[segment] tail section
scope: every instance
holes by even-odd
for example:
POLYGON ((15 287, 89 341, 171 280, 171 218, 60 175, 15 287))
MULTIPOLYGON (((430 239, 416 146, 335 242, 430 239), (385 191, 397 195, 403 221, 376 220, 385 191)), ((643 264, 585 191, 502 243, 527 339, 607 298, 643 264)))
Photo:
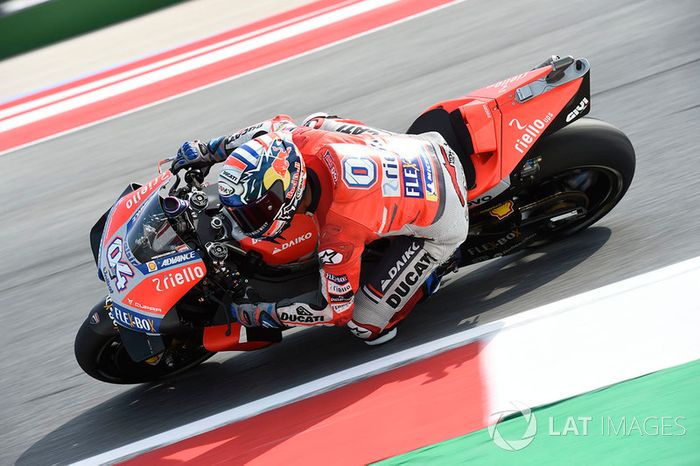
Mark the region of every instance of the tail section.
POLYGON ((470 93, 463 97, 439 103, 427 110, 408 131, 413 133, 435 130, 441 133, 459 155, 467 172, 473 171, 473 181, 470 185, 469 198, 473 200, 489 197, 493 190, 503 191, 509 184, 509 175, 524 162, 537 141, 588 113, 590 109, 589 63, 585 58, 575 59, 569 56, 562 58, 554 56, 537 68, 511 77, 470 93), (427 128, 436 121, 441 121, 439 127, 427 128))

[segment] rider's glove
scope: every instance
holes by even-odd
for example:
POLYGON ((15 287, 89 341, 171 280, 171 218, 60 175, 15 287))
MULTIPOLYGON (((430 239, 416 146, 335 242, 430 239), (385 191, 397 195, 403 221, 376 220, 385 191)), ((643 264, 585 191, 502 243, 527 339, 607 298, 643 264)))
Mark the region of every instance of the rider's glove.
POLYGON ((171 166, 171 170, 174 174, 181 169, 186 167, 201 168, 208 167, 217 162, 216 158, 211 152, 206 144, 198 140, 185 142, 178 151, 176 157, 171 166))
POLYGON ((244 303, 240 304, 231 304, 231 311, 235 320, 246 327, 284 328, 277 315, 275 303, 244 303))

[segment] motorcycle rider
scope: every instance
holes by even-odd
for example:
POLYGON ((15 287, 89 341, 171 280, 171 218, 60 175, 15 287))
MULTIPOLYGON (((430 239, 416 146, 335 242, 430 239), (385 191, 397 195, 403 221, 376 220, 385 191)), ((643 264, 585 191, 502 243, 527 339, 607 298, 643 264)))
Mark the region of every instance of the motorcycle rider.
POLYGON ((346 325, 353 334, 371 345, 385 343, 396 335, 396 326, 423 297, 435 291, 441 275, 455 265, 455 252, 468 234, 467 190, 464 173, 458 158, 438 132, 415 135, 399 134, 366 126, 361 122, 316 113, 306 118, 300 127, 283 114, 244 129, 230 136, 217 138, 205 143, 196 140, 184 143, 173 162, 173 172, 187 166, 202 167, 225 161, 218 183, 221 202, 230 216, 246 235, 260 239, 273 239, 287 227, 296 213, 314 216, 319 229, 318 255, 321 266, 321 292, 275 303, 256 302, 231 305, 233 315, 242 325, 280 328, 303 325, 346 325), (379 264, 360 281, 361 255, 366 245, 380 238, 390 238, 390 244, 379 264))

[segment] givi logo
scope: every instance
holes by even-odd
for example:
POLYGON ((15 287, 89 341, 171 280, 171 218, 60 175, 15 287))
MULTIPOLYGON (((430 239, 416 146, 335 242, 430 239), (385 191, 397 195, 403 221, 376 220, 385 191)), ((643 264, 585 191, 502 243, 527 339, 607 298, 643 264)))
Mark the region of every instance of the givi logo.
POLYGON ((589 102, 587 98, 584 97, 574 110, 567 115, 566 122, 570 122, 577 117, 580 113, 581 112, 587 108, 589 102))

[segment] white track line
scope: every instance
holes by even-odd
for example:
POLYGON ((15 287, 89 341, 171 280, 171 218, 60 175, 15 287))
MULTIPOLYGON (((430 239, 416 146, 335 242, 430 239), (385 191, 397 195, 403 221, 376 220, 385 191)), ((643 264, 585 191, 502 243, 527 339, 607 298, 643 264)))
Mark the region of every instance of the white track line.
MULTIPOLYGON (((119 95, 225 60, 241 55, 272 44, 279 43, 291 38, 371 11, 395 3, 401 0, 367 0, 333 11, 242 41, 175 63, 182 58, 174 57, 163 61, 170 64, 157 70, 163 63, 157 63, 143 67, 153 71, 136 76, 132 76, 142 71, 136 69, 122 74, 132 77, 105 87, 97 89, 0 121, 0 133, 7 131, 119 95)), ((113 82, 120 79, 118 75, 104 80, 113 82)), ((194 51, 184 55, 194 56, 199 51, 194 51)), ((85 84, 85 87, 95 86, 99 83, 85 84)), ((4 112, 12 112, 15 108, 11 107, 4 112)), ((218 46, 211 45, 210 50, 218 46)), ((32 105, 31 101, 23 105, 32 105)), ((65 93, 74 92, 68 89, 65 93)), ((50 95, 44 99, 51 99, 50 95)))
POLYGON ((546 405, 654 372, 700 359, 700 301, 693 295, 700 281, 700 268, 641 284, 636 281, 623 282, 614 289, 615 293, 604 296, 593 295, 594 300, 577 299, 575 309, 522 325, 508 327, 488 337, 479 354, 483 386, 487 388, 487 414, 511 410, 514 402, 531 407, 546 405))
POLYGON ((97 80, 93 81, 20 104, 12 106, 0 111, 0 120, 33 109, 70 97, 148 72, 155 69, 205 53, 236 43, 244 41, 248 39, 311 17, 320 15, 329 10, 338 9, 338 5, 334 5, 271 25, 187 52, 132 69, 97 80))
POLYGON ((25 9, 44 3, 48 2, 50 0, 10 0, 0 5, 0 16, 8 15, 19 12, 24 9, 25 9))
MULTIPOLYGON (((693 278, 700 284, 700 256, 692 259, 546 305, 433 341, 371 361, 246 404, 167 431, 86 459, 73 464, 82 465, 112 463, 167 445, 171 444, 293 402, 316 395, 370 376, 479 340, 484 340, 490 337, 497 338, 499 333, 531 323, 579 310, 586 306, 593 306, 602 301, 626 293, 637 292, 662 281, 672 288, 674 282, 681 278, 693 278)), ((681 290, 674 291, 682 296, 696 290, 681 290)), ((607 322, 598 322, 603 327, 607 322)))
POLYGON ((65 135, 84 129, 146 109, 217 86, 224 83, 247 76, 290 61, 354 40, 415 19, 456 5, 464 2, 468 0, 453 0, 449 3, 445 4, 436 7, 366 31, 319 47, 311 50, 294 55, 257 68, 204 85, 145 105, 82 125, 42 138, 34 140, 25 144, 19 145, 0 152, 0 156, 22 149, 65 135))

